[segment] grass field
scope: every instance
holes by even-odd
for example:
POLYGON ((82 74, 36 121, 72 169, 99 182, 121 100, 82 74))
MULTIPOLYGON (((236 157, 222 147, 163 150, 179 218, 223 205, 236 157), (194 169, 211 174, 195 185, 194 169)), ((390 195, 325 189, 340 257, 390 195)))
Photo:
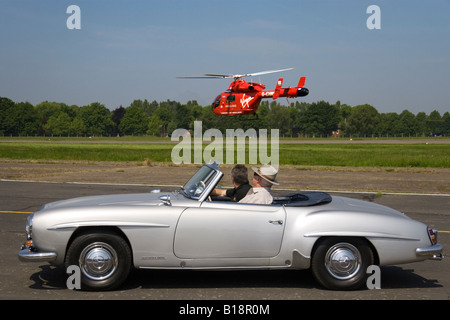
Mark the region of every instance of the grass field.
MULTIPOLYGON (((398 143, 385 143, 378 141, 374 143, 335 143, 323 141, 319 144, 306 141, 298 143, 279 143, 279 159, 280 165, 334 166, 369 167, 415 167, 438 168, 450 168, 450 144, 403 143, 400 139, 398 143)), ((40 139, 18 141, 2 138, 0 144, 0 158, 11 159, 46 161, 61 160, 88 161, 111 161, 140 162, 144 161, 159 162, 172 162, 171 153, 176 143, 170 143, 170 140, 134 140, 117 142, 116 138, 103 138, 87 143, 86 139, 55 139, 51 141, 40 139)), ((270 147, 268 147, 268 156, 270 156, 270 147)), ((192 163, 194 152, 192 151, 192 163)))

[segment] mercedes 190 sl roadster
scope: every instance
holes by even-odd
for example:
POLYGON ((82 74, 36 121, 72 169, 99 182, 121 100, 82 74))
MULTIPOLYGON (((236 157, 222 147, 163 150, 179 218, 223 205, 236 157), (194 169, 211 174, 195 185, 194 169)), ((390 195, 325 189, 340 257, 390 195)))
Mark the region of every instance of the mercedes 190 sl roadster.
POLYGON ((88 290, 112 290, 125 282, 131 268, 178 269, 310 269, 316 280, 327 289, 353 290, 366 284, 369 265, 381 266, 414 262, 428 259, 441 260, 443 247, 437 243, 437 231, 390 208, 372 203, 341 197, 332 196, 323 192, 293 193, 274 197, 272 205, 242 204, 211 196, 211 192, 218 184, 223 175, 216 163, 203 165, 184 186, 171 193, 150 193, 83 197, 46 204, 38 211, 28 217, 26 224, 27 240, 18 255, 21 261, 46 261, 53 264, 78 265, 81 276, 81 288, 88 290))

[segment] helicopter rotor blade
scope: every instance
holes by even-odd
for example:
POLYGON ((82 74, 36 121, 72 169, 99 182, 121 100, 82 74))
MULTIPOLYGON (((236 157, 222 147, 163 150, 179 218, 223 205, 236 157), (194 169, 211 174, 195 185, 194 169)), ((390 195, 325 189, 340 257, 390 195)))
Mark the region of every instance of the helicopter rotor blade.
POLYGON ((216 74, 205 74, 205 76, 207 76, 211 78, 232 78, 236 77, 234 75, 230 75, 216 74))
POLYGON ((249 74, 241 75, 242 76, 254 76, 266 74, 280 72, 286 71, 294 69, 295 68, 286 68, 288 69, 272 70, 271 70, 259 72, 249 74))
POLYGON ((234 75, 230 75, 214 74, 206 74, 203 76, 179 76, 176 78, 193 79, 207 79, 222 78, 220 79, 227 78, 234 78, 234 75))
POLYGON ((210 76, 207 75, 203 76, 179 76, 175 78, 186 79, 207 79, 218 78, 222 78, 224 77, 214 76, 210 76))
POLYGON ((286 68, 288 69, 272 70, 264 71, 260 72, 245 74, 230 75, 222 74, 206 74, 203 76, 195 76, 189 77, 191 76, 181 77, 176 77, 179 78, 202 79, 221 78, 219 79, 230 78, 238 79, 240 78, 250 76, 255 76, 272 73, 280 72, 285 71, 291 70, 294 68, 286 68))

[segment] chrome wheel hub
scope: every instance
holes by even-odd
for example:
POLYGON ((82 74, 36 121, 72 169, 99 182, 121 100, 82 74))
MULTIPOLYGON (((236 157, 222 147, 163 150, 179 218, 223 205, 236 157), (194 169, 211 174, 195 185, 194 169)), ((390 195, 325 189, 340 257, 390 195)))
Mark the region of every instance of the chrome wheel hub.
POLYGON ((107 278, 114 273, 118 265, 117 255, 114 249, 109 245, 105 243, 101 242, 96 242, 87 246, 81 253, 80 257, 79 264, 84 275, 93 280, 102 280, 107 278))
POLYGON ((349 279, 356 275, 360 269, 361 265, 361 256, 358 249, 354 246, 348 243, 338 243, 330 248, 327 252, 325 258, 325 265, 327 270, 334 278, 342 280, 349 279))

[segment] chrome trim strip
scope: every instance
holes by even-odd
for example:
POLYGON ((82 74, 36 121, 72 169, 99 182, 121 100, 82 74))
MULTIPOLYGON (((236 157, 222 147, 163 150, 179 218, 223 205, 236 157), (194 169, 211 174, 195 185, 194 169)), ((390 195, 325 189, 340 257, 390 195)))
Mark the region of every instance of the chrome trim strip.
POLYGON ((128 221, 117 221, 95 220, 90 221, 83 221, 64 223, 54 225, 47 228, 47 230, 71 229, 73 229, 80 227, 91 226, 113 226, 121 228, 133 227, 134 228, 169 228, 170 226, 166 224, 149 223, 128 221))

